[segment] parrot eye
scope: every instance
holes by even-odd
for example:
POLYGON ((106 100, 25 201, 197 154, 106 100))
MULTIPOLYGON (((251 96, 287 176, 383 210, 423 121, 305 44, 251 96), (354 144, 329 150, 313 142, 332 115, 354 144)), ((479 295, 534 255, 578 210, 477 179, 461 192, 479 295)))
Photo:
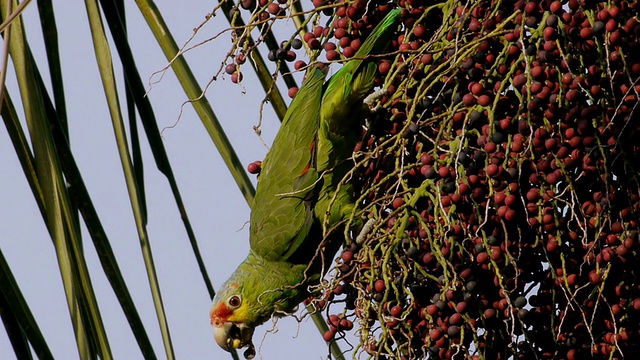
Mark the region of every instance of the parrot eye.
POLYGON ((241 299, 239 296, 235 295, 233 296, 232 296, 227 300, 227 304, 229 307, 234 309, 239 307, 241 304, 241 299))

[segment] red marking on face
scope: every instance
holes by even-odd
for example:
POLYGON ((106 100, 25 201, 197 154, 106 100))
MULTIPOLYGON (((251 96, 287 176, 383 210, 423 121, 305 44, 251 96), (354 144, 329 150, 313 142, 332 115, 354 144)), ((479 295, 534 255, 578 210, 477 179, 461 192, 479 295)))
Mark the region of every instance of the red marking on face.
POLYGON ((213 326, 218 327, 222 326, 227 320, 229 316, 233 313, 233 310, 228 308, 224 302, 220 302, 215 306, 211 309, 210 313, 211 323, 213 326))

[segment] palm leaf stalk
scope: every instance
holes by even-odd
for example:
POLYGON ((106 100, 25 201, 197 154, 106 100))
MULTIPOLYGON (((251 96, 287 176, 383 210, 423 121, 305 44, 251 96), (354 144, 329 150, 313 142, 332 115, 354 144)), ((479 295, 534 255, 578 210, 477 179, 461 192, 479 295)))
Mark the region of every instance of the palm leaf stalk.
MULTIPOLYGON (((15 68, 27 122, 32 138, 34 153, 35 170, 33 182, 37 182, 41 188, 45 218, 45 222, 53 240, 62 276, 69 309, 71 313, 80 355, 86 357, 98 354, 104 358, 110 358, 111 354, 85 261, 81 250, 80 233, 70 203, 69 195, 66 188, 42 103, 42 97, 35 81, 34 70, 20 18, 16 18, 11 25, 12 31, 9 40, 10 44, 9 49, 15 68)), ((2 10, 8 9, 8 1, 4 0, 0 5, 2 10)), ((2 18, 7 18, 9 14, 5 12, 2 18)))
MULTIPOLYGON (((124 9, 120 8, 113 1, 101 0, 100 2, 105 18, 113 37, 123 67, 128 93, 137 107, 144 130, 155 160, 158 170, 166 176, 172 191, 186 230, 200 271, 211 298, 216 295, 208 275, 190 222, 172 169, 163 143, 152 106, 147 96, 130 47, 127 40, 124 18, 124 9)), ((135 128, 135 111, 130 111, 129 115, 132 141, 137 138, 135 128)), ((142 162, 141 158, 137 160, 134 153, 134 167, 141 172, 142 162)), ((138 147, 133 145, 134 150, 138 147)))
POLYGON ((171 360, 175 357, 169 329, 164 308, 146 227, 146 218, 140 196, 139 186, 135 176, 127 143, 124 123, 119 105, 115 76, 113 72, 110 50, 107 42, 97 0, 85 0, 96 56, 112 120, 119 151, 133 212, 140 241, 155 308, 164 344, 166 357, 171 360))

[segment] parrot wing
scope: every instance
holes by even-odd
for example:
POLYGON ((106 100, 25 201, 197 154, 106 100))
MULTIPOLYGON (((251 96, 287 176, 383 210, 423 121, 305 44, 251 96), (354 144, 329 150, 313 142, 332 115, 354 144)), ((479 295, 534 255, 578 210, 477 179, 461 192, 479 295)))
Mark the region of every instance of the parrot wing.
POLYGON ((346 118, 353 105, 362 101, 372 90, 377 73, 378 59, 369 55, 378 55, 385 52, 402 12, 400 8, 390 12, 374 29, 351 59, 334 75, 328 81, 323 92, 321 116, 324 121, 328 122, 331 129, 343 131, 353 128, 350 123, 356 122, 360 119, 350 119, 346 118))
MULTIPOLYGON (((318 224, 316 206, 321 206, 320 216, 329 204, 329 200, 338 183, 346 173, 344 168, 337 171, 333 168, 349 157, 361 129, 355 125, 361 121, 358 111, 364 98, 372 90, 377 72, 377 58, 369 56, 385 51, 402 12, 396 8, 389 13, 367 38, 355 55, 325 84, 326 72, 314 66, 308 70, 305 82, 293 100, 271 148, 264 161, 255 198, 253 203, 250 225, 250 245, 253 252, 267 260, 276 261, 305 262, 305 257, 293 256, 298 250, 305 252, 304 244, 313 250, 322 234, 314 234, 314 239, 305 243, 313 226, 318 224), (322 172, 325 178, 320 181, 319 177, 322 172), (324 199, 318 204, 318 196, 324 199)), ((337 211, 332 213, 339 218, 342 211, 337 211)), ((344 200, 350 196, 339 197, 344 200)))
POLYGON ((346 158, 345 153, 351 154, 355 143, 354 138, 359 137, 361 128, 356 125, 361 123, 362 119, 359 113, 362 101, 372 91, 378 71, 378 58, 370 55, 379 55, 385 51, 396 28, 402 12, 400 8, 390 12, 374 29, 351 59, 327 81, 323 94, 320 121, 317 165, 320 172, 333 167, 340 161, 346 158))
POLYGON ((326 73, 316 66, 308 70, 304 84, 294 98, 286 114, 281 127, 263 163, 258 185, 252 208, 250 224, 250 247, 254 253, 269 261, 287 261, 306 239, 314 220, 312 206, 315 184, 319 180, 315 164, 315 144, 320 116, 322 89, 326 73))

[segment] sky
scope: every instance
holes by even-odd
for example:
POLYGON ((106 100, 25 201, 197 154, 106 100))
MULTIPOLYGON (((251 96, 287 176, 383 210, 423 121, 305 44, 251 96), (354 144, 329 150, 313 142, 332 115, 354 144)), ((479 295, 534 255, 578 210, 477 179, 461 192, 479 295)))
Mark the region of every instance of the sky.
MULTIPOLYGON (((84 3, 79 1, 54 1, 67 101, 71 145, 81 172, 158 357, 165 357, 134 222, 100 79, 98 73, 84 3)), ((182 117, 177 121, 186 96, 169 70, 150 90, 149 95, 160 127, 164 129, 163 140, 214 287, 218 288, 248 253, 248 232, 249 208, 196 114, 189 105, 184 106, 182 117)), ((0 246, 55 358, 74 359, 78 356, 53 245, 10 142, 5 127, 0 128, 0 246)), ((232 359, 214 343, 208 316, 210 300, 189 245, 187 236, 166 180, 156 169, 147 144, 143 142, 148 213, 148 230, 176 356, 180 359, 232 359)), ((259 104, 265 94, 247 64, 243 86, 232 84, 228 79, 215 81, 206 95, 244 165, 262 158, 268 150, 252 129, 259 119, 259 104)), ((327 358, 327 346, 309 318, 300 324, 291 317, 278 321, 276 334, 270 322, 257 329, 254 339, 257 347, 262 342, 256 358, 277 359, 323 359, 327 358)), ((111 288, 105 277, 87 232, 83 229, 87 260, 113 354, 116 359, 137 359, 142 357, 111 288)), ((132 48, 143 78, 150 79, 153 73, 165 67, 167 62, 133 1, 126 1, 128 25, 132 48)), ((193 0, 186 3, 173 0, 156 0, 177 42, 184 43, 215 5, 213 1, 193 0)), ((203 87, 217 71, 231 44, 228 34, 189 53, 185 56, 203 87)), ((25 11, 26 30, 35 58, 43 70, 47 65, 40 33, 36 2, 25 11)), ((266 105, 262 130, 264 141, 270 145, 280 124, 270 107, 266 105)), ((225 27, 226 20, 220 15, 203 28, 197 39, 208 39, 225 27)), ((0 359, 10 359, 14 356, 4 328, 0 325, 0 359)), ((10 68, 7 89, 13 97, 18 98, 17 87, 10 68)), ((116 73, 122 74, 116 63, 116 73)), ((122 86, 119 95, 124 99, 122 86)))

